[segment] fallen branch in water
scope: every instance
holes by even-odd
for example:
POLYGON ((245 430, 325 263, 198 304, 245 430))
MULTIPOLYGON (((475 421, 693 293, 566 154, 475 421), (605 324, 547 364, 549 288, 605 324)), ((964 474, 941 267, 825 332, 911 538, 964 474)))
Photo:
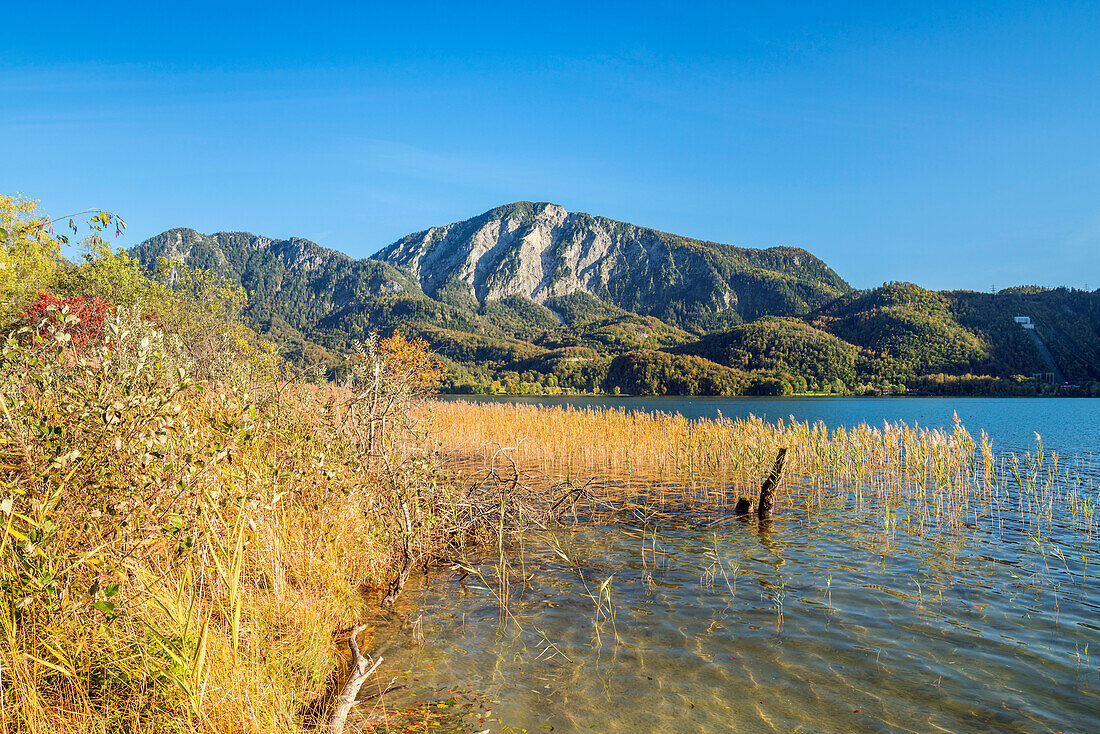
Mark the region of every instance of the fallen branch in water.
POLYGON ((369 658, 361 653, 357 641, 357 635, 370 625, 360 625, 352 629, 349 639, 349 647, 353 656, 350 676, 341 694, 336 700, 335 708, 325 727, 325 731, 331 734, 342 734, 351 708, 356 702, 359 691, 362 685, 366 680, 379 666, 384 658, 378 657, 368 669, 369 658))
POLYGON ((566 484, 567 491, 556 501, 552 504, 547 514, 547 526, 552 525, 555 519, 555 513, 562 504, 571 499, 575 500, 588 492, 589 485, 593 483, 593 479, 589 479, 583 486, 576 487, 566 484))

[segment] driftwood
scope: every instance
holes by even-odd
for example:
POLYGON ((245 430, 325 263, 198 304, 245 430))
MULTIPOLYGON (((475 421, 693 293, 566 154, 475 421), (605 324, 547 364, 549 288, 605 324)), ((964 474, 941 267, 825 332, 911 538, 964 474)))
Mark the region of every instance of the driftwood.
POLYGON ((359 691, 362 685, 378 667, 383 660, 380 656, 368 667, 370 659, 362 654, 358 646, 357 635, 369 626, 361 625, 353 628, 349 637, 349 647, 352 653, 352 665, 348 680, 340 696, 336 699, 335 708, 325 727, 324 731, 334 734, 342 734, 351 708, 356 702, 359 691))
POLYGON ((782 480, 786 465, 788 450, 785 446, 779 449, 772 471, 761 486, 758 502, 746 497, 740 497, 735 506, 734 514, 738 516, 746 516, 752 513, 755 505, 756 513, 760 519, 769 518, 774 509, 776 491, 782 480))

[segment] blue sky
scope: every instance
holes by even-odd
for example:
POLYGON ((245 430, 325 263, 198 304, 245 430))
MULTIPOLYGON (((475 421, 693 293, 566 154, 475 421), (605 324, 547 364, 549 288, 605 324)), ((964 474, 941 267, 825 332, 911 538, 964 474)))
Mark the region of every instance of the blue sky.
POLYGON ((1100 5, 1093 3, 788 3, 772 8, 763 3, 437 4, 235 4, 193 2, 185 4, 24 4, 5 8, 6 31, 0 49, 0 191, 36 197, 55 216, 94 206, 116 211, 129 221, 125 247, 173 226, 302 237, 362 258, 409 232, 466 218, 515 199, 545 201, 675 233, 744 246, 795 245, 815 253, 858 288, 904 279, 932 288, 988 289, 1028 283, 1100 288, 1100 5))

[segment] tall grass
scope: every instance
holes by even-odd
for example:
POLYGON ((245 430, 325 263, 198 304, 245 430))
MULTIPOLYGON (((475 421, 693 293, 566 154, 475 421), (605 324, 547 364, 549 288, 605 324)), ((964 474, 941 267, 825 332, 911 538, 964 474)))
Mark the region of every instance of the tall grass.
POLYGON ((274 379, 270 364, 238 362, 219 381, 190 381, 183 367, 166 359, 156 340, 111 323, 102 348, 78 354, 66 340, 64 313, 48 337, 13 336, 3 345, 0 378, 0 732, 290 732, 313 728, 323 718, 334 690, 344 631, 355 624, 367 599, 377 601, 410 550, 419 558, 430 556, 450 490, 417 455, 416 440, 392 441, 377 449, 396 470, 384 472, 346 423, 352 394, 338 388, 274 379), (405 527, 394 519, 401 505, 413 507, 405 527))
POLYGON ((788 447, 788 477, 780 493, 787 506, 810 508, 839 503, 857 508, 887 527, 912 530, 969 524, 993 527, 1003 523, 1009 510, 1034 534, 1047 534, 1056 522, 1092 538, 1093 512, 1098 495, 1095 468, 1079 460, 1068 463, 1037 441, 1036 451, 1020 455, 998 453, 984 432, 976 440, 957 419, 951 431, 893 423, 829 429, 821 422, 778 421, 771 423, 757 417, 689 420, 680 415, 583 408, 436 401, 431 404, 434 448, 453 457, 466 456, 474 461, 503 442, 519 443, 514 453, 519 464, 553 479, 605 477, 605 492, 621 498, 637 495, 652 510, 681 507, 685 502, 713 509, 732 505, 741 494, 755 494, 780 447, 788 447))

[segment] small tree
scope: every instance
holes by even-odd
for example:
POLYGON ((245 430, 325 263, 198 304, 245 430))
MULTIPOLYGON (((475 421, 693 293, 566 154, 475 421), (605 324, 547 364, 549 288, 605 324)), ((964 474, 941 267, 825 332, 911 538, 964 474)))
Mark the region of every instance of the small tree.
POLYGON ((404 428, 412 428, 410 410, 412 403, 436 391, 442 376, 442 368, 439 362, 429 351, 426 342, 420 339, 406 339, 398 330, 390 338, 380 339, 377 334, 372 334, 365 344, 357 344, 358 357, 354 365, 347 385, 355 391, 345 416, 345 423, 357 434, 363 454, 373 458, 383 455, 388 431, 396 422, 404 428))
POLYGON ((137 260, 122 252, 115 252, 108 243, 97 237, 86 243, 82 262, 60 270, 56 275, 57 291, 72 296, 80 296, 86 299, 100 297, 115 305, 128 308, 137 307, 147 309, 153 305, 163 303, 170 295, 163 285, 151 279, 148 273, 137 260))
POLYGON ((78 230, 78 221, 87 225, 93 232, 86 242, 92 245, 102 241, 98 234, 111 225, 119 235, 125 227, 123 220, 108 212, 91 209, 66 217, 51 220, 40 212, 36 201, 18 196, 0 196, 0 321, 5 321, 20 313, 39 291, 49 288, 62 263, 60 252, 62 245, 70 243, 68 237, 55 232, 54 224, 68 219, 68 228, 75 234, 78 230))

